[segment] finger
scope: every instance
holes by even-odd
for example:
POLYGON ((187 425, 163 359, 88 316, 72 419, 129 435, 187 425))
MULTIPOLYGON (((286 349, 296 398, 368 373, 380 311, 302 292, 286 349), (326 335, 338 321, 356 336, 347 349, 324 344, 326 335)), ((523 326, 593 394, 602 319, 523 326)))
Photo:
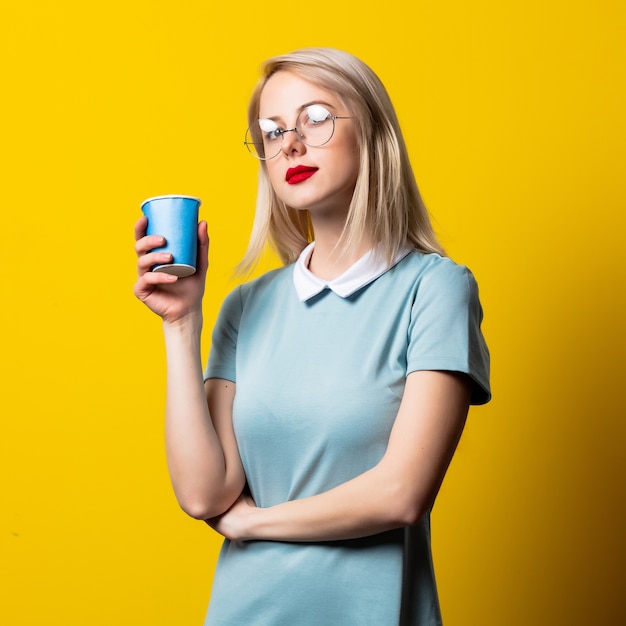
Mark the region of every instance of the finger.
POLYGON ((140 275, 145 272, 149 272, 152 266, 162 264, 171 263, 173 259, 172 254, 167 252, 152 252, 139 256, 137 264, 140 275))
POLYGON ((138 256, 144 255, 156 248, 162 247, 165 245, 166 241, 164 237, 159 235, 148 235, 150 236, 145 236, 136 241, 135 246, 135 251, 138 256))
POLYGON ((208 266, 208 259, 209 241, 207 225, 206 221, 201 221, 198 226, 198 241, 197 264, 198 273, 205 272, 208 266))
POLYGON ((208 245, 209 238, 208 235, 208 226, 206 220, 201 220, 198 225, 198 237, 201 243, 205 243, 208 245))
POLYGON ((148 222, 146 216, 141 216, 137 221, 134 226, 134 236, 136 241, 144 237, 145 236, 148 222))
POLYGON ((167 273, 159 272, 147 272, 141 276, 135 284, 133 290, 134 295, 139 299, 143 301, 153 293, 158 286, 163 285, 169 285, 178 281, 178 277, 167 273))

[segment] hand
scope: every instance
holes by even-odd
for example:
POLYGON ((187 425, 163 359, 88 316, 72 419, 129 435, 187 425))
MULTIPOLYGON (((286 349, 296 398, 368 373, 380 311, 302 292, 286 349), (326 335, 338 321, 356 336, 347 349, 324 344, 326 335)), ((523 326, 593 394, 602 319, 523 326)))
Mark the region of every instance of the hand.
POLYGON ((255 504, 252 498, 247 491, 244 491, 234 503, 229 510, 217 517, 204 521, 217 532, 232 541, 247 541, 255 538, 252 534, 252 516, 260 510, 255 504))
POLYGON ((208 255, 209 241, 206 221, 201 221, 198 226, 198 241, 197 270, 193 275, 183 278, 160 272, 151 272, 150 268, 155 264, 172 262, 171 254, 152 250, 165 244, 164 237, 156 235, 146 236, 147 218, 143 215, 135 225, 135 250, 138 257, 138 279, 134 287, 134 295, 166 322, 176 322, 193 312, 200 312, 208 264, 208 255))

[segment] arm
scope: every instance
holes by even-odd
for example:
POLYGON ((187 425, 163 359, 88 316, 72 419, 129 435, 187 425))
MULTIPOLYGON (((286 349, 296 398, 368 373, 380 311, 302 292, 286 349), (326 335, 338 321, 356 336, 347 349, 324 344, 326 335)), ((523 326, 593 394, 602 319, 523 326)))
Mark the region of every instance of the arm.
POLYGON ((201 306, 208 263, 208 239, 206 223, 202 222, 198 230, 198 266, 196 274, 182 279, 163 273, 150 272, 150 267, 158 262, 169 262, 170 255, 151 251, 164 242, 161 236, 145 236, 146 218, 141 218, 135 226, 136 250, 138 257, 138 278, 134 291, 136 296, 154 312, 162 317, 167 357, 166 444, 169 471, 175 494, 181 506, 189 515, 202 519, 221 514, 231 506, 243 489, 244 477, 236 445, 230 417, 235 390, 234 384, 227 381, 208 381, 206 388, 203 384, 200 348, 200 339, 202 328, 202 311, 201 306))
POLYGON ((357 538, 416 523, 432 506, 463 430, 469 406, 471 383, 466 375, 437 371, 419 371, 409 374, 400 408, 392 430, 385 455, 374 468, 324 493, 262 509, 255 507, 249 498, 242 496, 228 512, 209 523, 219 532, 233 540, 321 541, 357 538))
POLYGON ((169 473, 178 502, 185 512, 194 518, 202 520, 222 513, 230 507, 242 491, 245 481, 232 425, 232 408, 235 392, 235 384, 229 381, 217 379, 208 380, 203 387, 200 353, 199 327, 190 322, 172 326, 164 324, 167 358, 166 447, 169 473))

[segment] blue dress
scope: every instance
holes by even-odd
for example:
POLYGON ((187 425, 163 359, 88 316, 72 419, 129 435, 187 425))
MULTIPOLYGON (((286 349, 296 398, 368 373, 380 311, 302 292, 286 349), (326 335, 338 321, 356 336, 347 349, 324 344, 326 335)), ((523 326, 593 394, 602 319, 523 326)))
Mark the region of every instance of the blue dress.
MULTIPOLYGON (((489 401, 489 354, 480 329, 482 312, 476 284, 470 270, 438 255, 412 251, 390 268, 346 296, 325 287, 306 299, 299 299, 294 283, 294 265, 276 270, 239 287, 226 298, 216 324, 205 378, 222 378, 237 382, 232 420, 249 488, 257 506, 264 507, 324 492, 372 468, 382 459, 400 402, 407 374, 417 370, 447 370, 467 373, 473 381, 472 404, 481 404, 489 401)), ((355 540, 314 543, 293 543, 269 541, 224 542, 218 562, 205 626, 435 626, 441 623, 431 552, 429 514, 416 525, 355 540)))

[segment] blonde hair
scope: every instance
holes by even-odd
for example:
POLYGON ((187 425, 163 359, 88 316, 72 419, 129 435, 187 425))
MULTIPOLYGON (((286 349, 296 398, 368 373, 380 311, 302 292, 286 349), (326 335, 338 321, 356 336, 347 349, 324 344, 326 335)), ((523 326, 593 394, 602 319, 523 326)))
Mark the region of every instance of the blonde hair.
MULTIPOLYGON (((249 125, 258 119, 261 93, 268 79, 277 72, 288 71, 334 93, 349 110, 354 122, 360 154, 360 167, 345 226, 338 245, 349 251, 355 249, 364 240, 379 242, 380 252, 389 264, 400 248, 407 242, 419 251, 445 254, 437 239, 417 186, 394 108, 382 82, 366 64, 347 52, 325 48, 307 48, 269 59, 262 65, 262 75, 253 92, 248 109, 249 125)), ((280 200, 272 188, 263 160, 260 165, 255 218, 248 249, 237 269, 245 274, 254 267, 267 243, 274 248, 284 264, 293 263, 314 236, 308 212, 295 210, 280 200)))

